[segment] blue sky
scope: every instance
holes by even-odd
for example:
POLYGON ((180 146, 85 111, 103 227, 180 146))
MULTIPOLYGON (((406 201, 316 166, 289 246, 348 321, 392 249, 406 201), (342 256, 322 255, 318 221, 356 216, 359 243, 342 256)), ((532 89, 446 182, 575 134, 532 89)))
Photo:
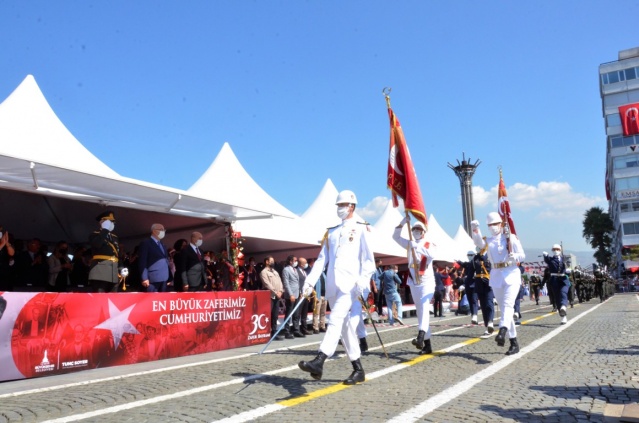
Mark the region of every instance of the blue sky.
POLYGON ((502 167, 517 229, 524 247, 545 249, 562 240, 566 250, 589 251, 581 235, 584 211, 593 206, 607 207, 604 188, 605 137, 598 83, 598 65, 617 59, 618 51, 639 46, 636 30, 637 1, 428 2, 424 1, 230 1, 173 2, 127 1, 95 2, 7 1, 0 3, 0 99, 4 99, 31 73, 62 122, 94 154, 121 175, 187 190, 210 165, 224 142, 228 142, 247 171, 274 198, 293 212, 303 214, 329 177, 339 189, 352 189, 359 196, 360 212, 373 223, 390 197, 386 186, 389 128, 382 88, 390 85, 392 106, 402 124, 415 165, 428 214, 432 214, 452 237, 462 221, 459 181, 447 165, 465 156, 482 161, 475 175, 475 215, 482 223, 497 204, 498 166, 502 167))

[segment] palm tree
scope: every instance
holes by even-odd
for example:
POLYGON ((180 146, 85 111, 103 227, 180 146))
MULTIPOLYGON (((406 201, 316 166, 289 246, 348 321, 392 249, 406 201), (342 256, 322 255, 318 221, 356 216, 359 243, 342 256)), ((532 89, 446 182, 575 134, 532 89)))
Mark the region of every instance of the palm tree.
POLYGON ((611 232, 614 230, 612 221, 609 215, 600 207, 593 207, 584 213, 583 228, 582 235, 592 248, 596 250, 593 256, 601 265, 610 266, 612 258, 611 246, 612 242, 611 232))

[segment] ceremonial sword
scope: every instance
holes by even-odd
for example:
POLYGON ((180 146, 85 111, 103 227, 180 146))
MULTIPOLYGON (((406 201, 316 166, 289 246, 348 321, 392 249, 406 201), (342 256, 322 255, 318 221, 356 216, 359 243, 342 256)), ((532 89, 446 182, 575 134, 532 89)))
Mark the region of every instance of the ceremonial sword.
POLYGON ((389 358, 385 348, 380 335, 375 325, 374 320, 373 320, 370 312, 363 298, 363 295, 360 294, 358 298, 362 305, 366 311, 368 317, 371 322, 376 333, 381 346, 385 355, 388 360, 389 358))
MULTIPOLYGON (((301 305, 303 302, 303 300, 300 300, 291 311, 277 330, 273 335, 268 342, 260 352, 260 355, 267 349, 270 344, 277 336, 291 319, 295 312, 301 305)), ((300 295, 306 299, 307 299, 311 296, 300 295)), ((306 319, 306 316, 303 318, 306 319)))

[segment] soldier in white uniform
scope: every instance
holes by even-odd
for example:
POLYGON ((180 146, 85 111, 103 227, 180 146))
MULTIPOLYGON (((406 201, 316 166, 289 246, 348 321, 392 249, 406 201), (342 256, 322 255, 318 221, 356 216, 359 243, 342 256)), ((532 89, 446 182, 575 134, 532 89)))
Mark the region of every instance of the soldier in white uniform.
POLYGON ((519 293, 521 280, 521 273, 517 263, 525 260, 525 254, 522 246, 516 235, 510 233, 510 252, 508 246, 508 238, 503 229, 502 219, 497 212, 490 212, 487 217, 487 224, 491 235, 483 239, 479 227, 479 222, 475 220, 471 222, 473 242, 482 250, 487 244, 488 248, 487 255, 492 267, 490 273, 490 285, 493 290, 501 311, 500 328, 495 340, 499 346, 504 346, 507 332, 510 339, 510 348, 506 354, 511 355, 519 352, 515 322, 513 318, 515 301, 519 293))
POLYGON ((307 277, 304 292, 309 293, 319 278, 324 266, 328 264, 326 275, 326 297, 331 309, 327 330, 316 357, 312 360, 299 362, 300 369, 310 373, 314 379, 321 380, 324 361, 333 355, 341 337, 347 354, 353 366, 353 373, 343 382, 350 385, 365 381, 365 374, 360 361, 361 354, 356 329, 361 317, 362 306, 358 298, 369 285, 371 277, 375 269, 374 256, 367 239, 369 229, 367 224, 355 221, 353 215, 357 202, 355 195, 352 191, 346 190, 339 193, 336 202, 338 216, 342 219, 342 223, 328 230, 323 240, 320 252, 311 272, 307 277))
POLYGON ((424 236, 426 232, 426 227, 419 221, 414 224, 411 229, 414 241, 410 241, 401 237, 401 232, 404 225, 410 223, 410 219, 406 216, 395 229, 393 239, 403 248, 407 250, 409 270, 409 275, 407 283, 409 285, 413 299, 415 303, 418 320, 418 335, 412 342, 420 351, 420 355, 432 353, 429 306, 434 294, 435 284, 435 279, 432 266, 433 257, 430 250, 430 244, 424 241, 424 236))

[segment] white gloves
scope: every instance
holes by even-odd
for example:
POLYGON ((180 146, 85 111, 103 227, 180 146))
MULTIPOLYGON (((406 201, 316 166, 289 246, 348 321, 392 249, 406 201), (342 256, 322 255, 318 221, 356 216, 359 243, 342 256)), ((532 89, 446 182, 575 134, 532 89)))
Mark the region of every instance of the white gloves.
POLYGON ((400 222, 398 225, 398 227, 401 227, 405 225, 410 224, 410 218, 407 216, 405 216, 400 222))
POLYGON ((463 285, 461 286, 460 286, 458 290, 459 292, 463 292, 465 290, 465 286, 463 285))
POLYGON ((545 251, 542 253, 544 257, 548 256, 548 253, 545 251))
POLYGON ((471 230, 473 233, 477 233, 479 230, 479 222, 477 220, 473 220, 472 222, 471 220, 471 230))
POLYGON ((305 297, 307 297, 311 296, 314 290, 313 286, 308 284, 305 284, 303 288, 302 292, 305 297))
POLYGON ((122 277, 127 277, 129 275, 129 271, 128 268, 124 268, 120 269, 120 272, 119 272, 122 277))

